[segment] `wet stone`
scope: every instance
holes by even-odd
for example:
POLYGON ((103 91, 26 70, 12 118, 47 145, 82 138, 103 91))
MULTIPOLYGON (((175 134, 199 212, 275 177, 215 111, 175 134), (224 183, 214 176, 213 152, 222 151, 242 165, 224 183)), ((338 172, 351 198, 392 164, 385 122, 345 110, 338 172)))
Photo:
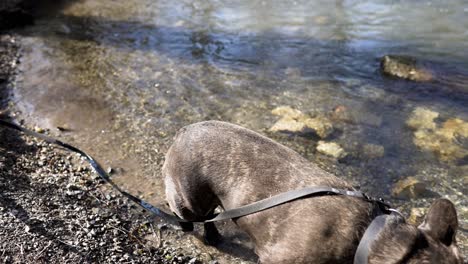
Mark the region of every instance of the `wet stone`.
POLYGON ((288 106, 281 106, 272 110, 271 113, 275 115, 284 117, 288 117, 292 119, 297 119, 303 116, 304 114, 300 111, 292 108, 288 106))
POLYGON ((402 199, 417 199, 427 197, 432 197, 437 196, 433 192, 429 190, 427 184, 418 180, 414 177, 407 177, 397 182, 394 186, 392 190, 392 196, 402 199))
POLYGON ((69 190, 65 192, 66 195, 71 196, 75 196, 81 193, 81 192, 82 191, 78 190, 73 191, 69 190))
POLYGON ((406 122, 409 127, 415 130, 413 141, 415 145, 424 150, 433 152, 443 161, 449 161, 463 159, 468 156, 468 145, 462 142, 468 142, 468 122, 458 118, 451 118, 443 122, 439 125, 433 120, 439 116, 439 114, 424 108, 416 108, 406 122))
POLYGON ((45 133, 45 129, 37 126, 35 128, 34 126, 34 131, 38 133, 45 133))
POLYGON ((365 157, 368 158, 374 159, 383 157, 385 153, 385 149, 382 145, 372 144, 365 144, 362 148, 362 152, 365 157))
POLYGON ((331 142, 319 141, 317 146, 317 150, 318 152, 335 158, 338 159, 344 158, 347 154, 341 146, 334 142, 331 142))
POLYGON ((288 106, 283 106, 275 108, 271 113, 282 117, 270 128, 270 131, 277 132, 281 132, 299 134, 303 134, 314 133, 321 138, 326 138, 333 133, 334 129, 332 123, 327 117, 323 116, 311 117, 305 114, 298 110, 292 108, 288 106))
POLYGON ((305 124, 306 128, 308 128, 312 130, 321 138, 327 138, 334 131, 332 123, 330 122, 328 118, 324 117, 316 117, 314 118, 309 118, 299 119, 305 124))
POLYGON ((417 207, 419 208, 412 208, 410 212, 410 215, 407 220, 409 224, 418 225, 424 220, 424 217, 427 212, 428 208, 423 208, 417 207))
POLYGON ((444 135, 446 138, 454 140, 456 137, 463 138, 467 138, 468 136, 468 122, 466 122, 460 119, 456 118, 451 118, 444 122, 441 129, 439 130, 439 134, 444 135))
POLYGON ((421 82, 430 81, 434 79, 434 77, 430 71, 426 69, 416 61, 416 59, 407 56, 389 55, 385 55, 381 60, 380 68, 383 73, 389 76, 414 81, 421 82))
POLYGON ((340 106, 336 106, 330 114, 331 119, 335 122, 343 122, 353 124, 362 124, 370 126, 377 127, 382 124, 382 117, 375 114, 371 112, 361 111, 357 111, 357 109, 350 110, 349 108, 343 105, 338 105, 340 106))
POLYGON ((421 129, 434 129, 436 128, 436 124, 433 120, 439 117, 439 113, 423 107, 418 107, 413 110, 413 111, 406 123, 410 128, 418 130, 421 129))
POLYGON ((270 129, 270 131, 274 132, 278 132, 299 133, 304 133, 306 129, 306 125, 292 118, 288 117, 283 117, 274 124, 270 129))

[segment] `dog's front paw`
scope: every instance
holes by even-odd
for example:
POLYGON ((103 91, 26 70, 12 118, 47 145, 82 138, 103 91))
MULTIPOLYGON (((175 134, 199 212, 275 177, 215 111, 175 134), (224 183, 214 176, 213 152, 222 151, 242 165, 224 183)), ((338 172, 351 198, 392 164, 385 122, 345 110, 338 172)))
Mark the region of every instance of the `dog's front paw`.
POLYGON ((193 223, 180 222, 179 224, 182 229, 183 232, 190 232, 194 230, 194 226, 193 223))
POLYGON ((214 246, 220 243, 222 239, 222 237, 214 224, 215 223, 205 223, 204 226, 204 240, 205 244, 209 245, 214 246))

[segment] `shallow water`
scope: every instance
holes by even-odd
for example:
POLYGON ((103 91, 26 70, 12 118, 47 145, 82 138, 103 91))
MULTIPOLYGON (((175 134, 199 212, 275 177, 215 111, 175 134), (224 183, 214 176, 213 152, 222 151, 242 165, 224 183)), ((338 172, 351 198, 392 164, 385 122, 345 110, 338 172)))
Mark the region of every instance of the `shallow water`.
POLYGON ((164 204, 160 168, 174 133, 184 125, 203 120, 215 119, 233 122, 263 133, 291 147, 328 170, 348 179, 365 190, 386 197, 405 211, 412 207, 427 207, 432 199, 398 200, 390 196, 390 188, 399 179, 411 176, 428 183, 432 191, 455 202, 465 231, 461 232, 463 250, 467 256, 468 203, 467 199, 468 165, 465 159, 443 161, 429 151, 422 150, 413 144, 413 132, 405 123, 415 107, 425 107, 440 113, 440 122, 455 117, 468 121, 468 6, 465 1, 376 1, 369 3, 354 1, 160 1, 146 0, 109 1, 86 0, 74 2, 63 10, 39 20, 36 25, 23 31, 23 55, 13 100, 29 122, 51 129, 51 134, 61 137, 89 152, 107 166, 123 169, 114 177, 124 187, 156 204, 164 204), (279 118, 271 114, 271 110, 284 104, 313 115, 332 116, 335 107, 342 106, 351 118, 345 122, 335 121, 336 131, 329 140, 339 143, 352 156, 341 163, 315 152, 317 138, 286 136, 267 131, 279 118), (427 61, 441 78, 452 82, 416 83, 383 77, 379 71, 379 58, 386 54, 406 54, 427 61), (367 158, 361 147, 369 143, 382 145, 386 151, 382 158, 367 158), (66 127, 68 132, 55 131, 56 126, 66 127))

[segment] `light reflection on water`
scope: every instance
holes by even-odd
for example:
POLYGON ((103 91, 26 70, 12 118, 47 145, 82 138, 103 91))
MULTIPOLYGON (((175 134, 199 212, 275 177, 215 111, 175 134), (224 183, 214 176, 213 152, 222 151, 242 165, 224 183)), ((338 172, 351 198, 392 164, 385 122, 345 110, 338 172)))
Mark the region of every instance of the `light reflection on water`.
MULTIPOLYGON (((442 118, 459 117, 468 121, 467 94, 445 83, 419 84, 382 77, 378 70, 380 57, 386 54, 407 54, 429 61, 443 78, 458 78, 461 87, 467 87, 464 76, 468 64, 468 5, 463 1, 374 1, 370 4, 359 1, 160 1, 138 0, 112 2, 89 0, 75 2, 56 16, 40 19, 35 26, 24 31, 24 53, 15 98, 29 120, 46 127, 67 126, 73 131, 60 135, 88 151, 107 165, 124 168, 124 172, 117 180, 130 190, 143 195, 154 203, 163 203, 160 169, 165 151, 177 129, 190 123, 210 119, 217 119, 240 124, 273 137, 328 169, 371 191, 388 197, 391 184, 402 177, 416 176, 431 183, 437 192, 454 200, 464 211, 462 222, 466 229, 466 179, 468 172, 466 162, 451 163, 441 162, 432 154, 418 150, 412 142, 412 131, 406 127, 405 121, 416 106, 424 106, 441 113, 442 118), (344 105, 354 119, 352 123, 336 123, 338 132, 332 138, 351 153, 359 153, 361 144, 371 143, 385 146, 385 157, 375 160, 355 158, 343 163, 337 163, 313 152, 317 140, 281 136, 267 131, 277 119, 270 111, 280 105, 288 105, 310 114, 329 115, 335 107, 344 105)), ((410 201, 410 206, 427 206, 428 201, 410 201)))

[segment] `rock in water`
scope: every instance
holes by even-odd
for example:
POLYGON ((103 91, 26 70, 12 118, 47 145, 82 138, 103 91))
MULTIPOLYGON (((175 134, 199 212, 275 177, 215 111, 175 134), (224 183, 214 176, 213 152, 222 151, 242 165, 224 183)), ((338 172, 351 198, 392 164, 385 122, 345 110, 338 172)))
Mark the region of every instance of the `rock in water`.
POLYGON ((270 129, 270 131, 277 132, 283 132, 303 134, 308 133, 313 133, 317 134, 321 138, 325 138, 329 136, 334 130, 333 126, 331 122, 328 118, 324 116, 310 117, 304 114, 300 111, 287 106, 276 107, 273 111, 272 109, 272 114, 277 115, 283 117, 275 123, 270 129))
POLYGON ((306 133, 307 131, 305 124, 302 123, 292 118, 288 117, 283 117, 274 124, 270 129, 270 131, 277 132, 299 133, 306 133))
POLYGON ((422 82, 428 81, 432 81, 434 78, 433 74, 427 69, 426 69, 421 65, 413 58, 405 56, 389 55, 385 55, 381 60, 380 68, 383 73, 387 75, 408 80, 422 82))
POLYGON ((410 117, 407 121, 406 123, 410 128, 418 130, 421 129, 435 129, 437 124, 433 121, 438 117, 439 117, 439 113, 430 110, 426 108, 420 107, 416 107, 418 108, 415 108, 410 117))
POLYGON ((334 142, 331 142, 319 141, 317 147, 317 151, 321 153, 335 158, 338 159, 344 158, 347 154, 341 146, 334 142))
POLYGON ((457 137, 462 138, 467 138, 468 136, 468 123, 458 118, 451 118, 446 121, 442 124, 442 128, 439 130, 439 134, 443 135, 447 138, 453 140, 455 140, 457 137))
POLYGON ((385 149, 384 146, 375 144, 366 144, 362 146, 362 154, 367 158, 374 159, 383 157, 385 153, 385 149))
POLYGON ((458 118, 451 118, 439 125, 433 120, 439 117, 439 113, 423 108, 419 107, 415 109, 406 123, 409 127, 415 130, 413 141, 415 145, 424 150, 430 151, 436 154, 442 161, 449 161, 463 159, 468 156, 468 148, 463 142, 468 139, 468 123, 458 118))
POLYGON ((296 109, 294 109, 288 106, 281 106, 272 110, 271 113, 278 116, 287 117, 294 119, 297 119, 303 116, 304 114, 300 111, 296 109))
POLYGON ((298 119, 300 120, 299 121, 303 123, 306 127, 312 130, 321 138, 327 138, 334 131, 332 123, 330 122, 328 118, 321 116, 319 116, 320 117, 298 119))
POLYGON ((403 199, 416 199, 426 197, 430 197, 436 194, 427 189, 427 185, 413 177, 407 177, 397 182, 394 186, 392 190, 392 196, 403 199))

